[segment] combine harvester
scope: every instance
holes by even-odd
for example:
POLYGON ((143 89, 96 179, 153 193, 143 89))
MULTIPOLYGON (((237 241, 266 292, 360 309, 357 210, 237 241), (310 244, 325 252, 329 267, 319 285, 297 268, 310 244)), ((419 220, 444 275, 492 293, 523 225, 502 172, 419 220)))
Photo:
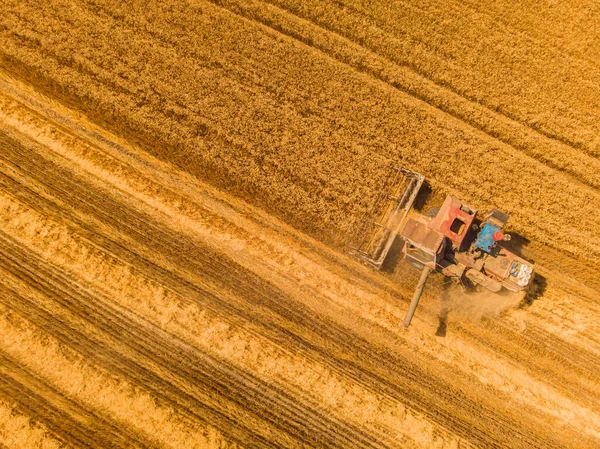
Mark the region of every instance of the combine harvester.
POLYGON ((440 208, 430 209, 426 215, 419 215, 413 218, 407 218, 424 180, 424 175, 402 168, 395 168, 387 192, 382 192, 369 215, 365 219, 359 233, 364 238, 350 250, 352 255, 379 271, 399 234, 403 241, 402 253, 405 260, 423 271, 403 323, 405 329, 409 326, 430 272, 437 271, 465 286, 482 287, 497 293, 506 290, 512 292, 526 292, 534 278, 533 265, 502 247, 501 242, 510 240, 510 235, 501 232, 509 218, 507 214, 495 209, 484 215, 482 219, 477 218, 477 210, 449 195, 440 208))

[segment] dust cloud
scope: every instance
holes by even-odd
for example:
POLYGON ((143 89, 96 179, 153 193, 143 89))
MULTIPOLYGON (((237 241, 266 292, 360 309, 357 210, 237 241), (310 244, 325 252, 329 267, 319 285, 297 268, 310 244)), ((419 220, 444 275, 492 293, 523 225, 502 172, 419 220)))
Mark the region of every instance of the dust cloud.
POLYGON ((440 297, 441 307, 441 315, 445 317, 450 314, 454 317, 465 319, 471 321, 479 321, 485 318, 497 318, 507 311, 519 307, 523 298, 523 294, 505 291, 499 293, 495 293, 488 290, 474 291, 466 291, 459 286, 452 285, 445 288, 440 297))

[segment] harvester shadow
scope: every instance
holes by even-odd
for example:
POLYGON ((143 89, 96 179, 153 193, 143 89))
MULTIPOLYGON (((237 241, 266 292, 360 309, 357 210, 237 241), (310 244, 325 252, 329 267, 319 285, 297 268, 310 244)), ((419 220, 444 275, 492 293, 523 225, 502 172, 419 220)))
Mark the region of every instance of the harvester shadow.
POLYGON ((525 308, 530 306, 537 300, 541 298, 544 294, 547 288, 547 279, 539 273, 535 273, 534 278, 530 286, 521 303, 520 308, 525 308))
POLYGON ((443 285, 443 290, 442 294, 440 298, 441 306, 439 317, 439 323, 435 335, 439 337, 445 337, 447 332, 447 323, 449 311, 449 296, 450 282, 446 281, 443 285))
POLYGON ((525 247, 529 245, 530 241, 529 239, 519 234, 514 232, 510 232, 511 240, 507 241, 501 242, 502 247, 509 251, 526 260, 531 263, 535 262, 534 261, 524 256, 522 252, 525 247))
POLYGON ((381 271, 387 273, 394 273, 399 263, 402 259, 402 251, 404 244, 404 239, 400 236, 396 236, 384 261, 381 267, 381 271))
POLYGON ((430 184, 426 179, 422 185, 414 201, 413 206, 416 211, 421 212, 427 203, 428 203, 433 192, 430 184))

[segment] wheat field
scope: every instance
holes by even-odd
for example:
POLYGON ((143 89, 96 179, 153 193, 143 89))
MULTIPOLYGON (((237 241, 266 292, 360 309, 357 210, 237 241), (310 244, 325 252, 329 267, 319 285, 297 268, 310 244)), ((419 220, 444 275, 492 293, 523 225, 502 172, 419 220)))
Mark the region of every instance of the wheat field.
POLYGON ((600 446, 600 232, 600 52, 599 7, 593 2, 486 1, 366 2, 351 0, 117 2, 106 0, 28 2, 5 0, 0 23, 0 447, 345 448, 590 448, 600 446), (522 301, 500 296, 468 296, 436 275, 430 279, 412 326, 404 331, 401 323, 419 273, 400 261, 391 273, 373 272, 348 256, 346 247, 386 180, 392 163, 423 173, 429 183, 419 208, 437 205, 449 193, 482 210, 497 207, 510 214, 509 226, 523 256, 536 262, 536 288, 522 301))

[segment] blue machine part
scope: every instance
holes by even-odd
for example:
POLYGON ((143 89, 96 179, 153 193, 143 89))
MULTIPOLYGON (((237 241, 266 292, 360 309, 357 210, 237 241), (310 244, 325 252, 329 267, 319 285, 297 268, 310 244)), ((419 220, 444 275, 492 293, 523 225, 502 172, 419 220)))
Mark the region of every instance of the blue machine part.
POLYGON ((474 244, 478 248, 486 252, 490 252, 491 248, 495 243, 492 237, 495 233, 501 230, 500 228, 496 226, 489 223, 486 223, 482 228, 474 244))

